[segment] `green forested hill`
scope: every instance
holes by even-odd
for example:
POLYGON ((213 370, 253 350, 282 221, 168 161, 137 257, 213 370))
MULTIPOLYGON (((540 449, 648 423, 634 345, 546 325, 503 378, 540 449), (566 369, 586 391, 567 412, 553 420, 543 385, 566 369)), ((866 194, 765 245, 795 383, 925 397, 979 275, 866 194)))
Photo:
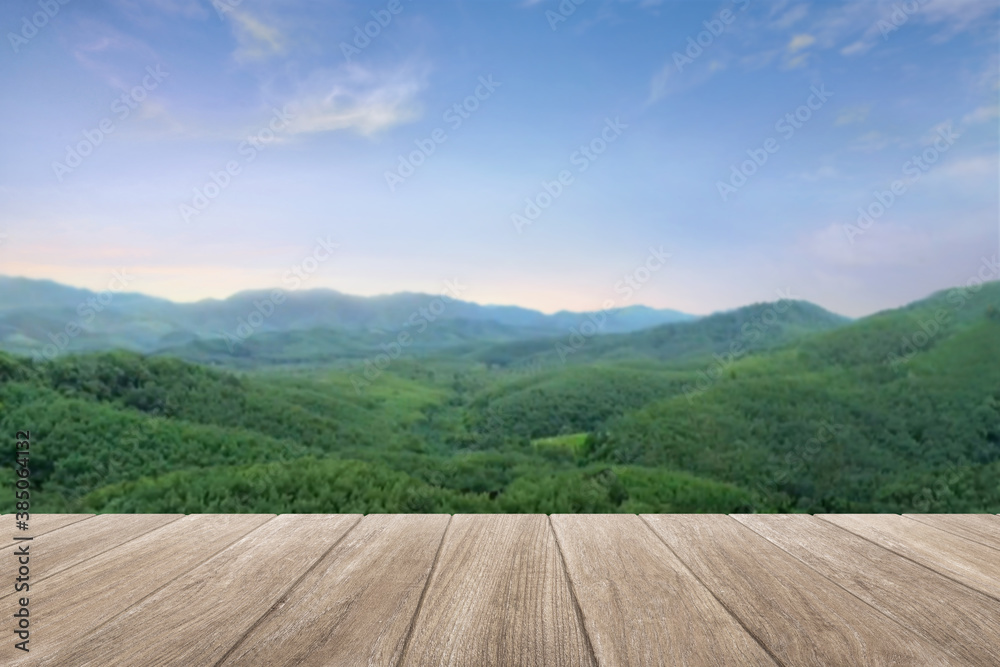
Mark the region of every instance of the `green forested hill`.
MULTIPOLYGON (((704 317, 696 321, 669 324, 624 334, 595 335, 586 325, 590 320, 582 318, 564 335, 557 338, 511 342, 492 346, 479 353, 477 358, 487 363, 504 366, 528 363, 555 364, 609 361, 650 360, 673 363, 711 358, 714 354, 743 356, 748 353, 776 348, 806 335, 838 328, 851 321, 847 318, 831 313, 811 303, 799 301, 784 301, 773 303, 762 303, 704 317)), ((598 334, 607 332, 599 329, 598 334)))
MULTIPOLYGON (((950 290, 910 306, 848 323, 800 304, 766 327, 772 339, 751 341, 754 318, 762 320, 767 304, 721 318, 618 336, 595 336, 577 351, 597 350, 598 362, 488 364, 467 346, 394 360, 361 390, 354 381, 363 370, 356 364, 260 367, 236 374, 172 358, 124 352, 88 353, 39 362, 0 353, 0 429, 7 433, 30 429, 34 511, 161 512, 467 512, 1000 511, 1000 282, 976 290, 950 290), (723 355, 736 342, 753 354, 723 355)), ((1 471, 9 483, 13 468, 5 460, 1 471)))
POLYGON ((955 292, 966 300, 954 299, 935 336, 913 338, 947 302, 943 295, 915 307, 872 316, 849 327, 813 337, 770 355, 736 363, 701 395, 670 397, 612 421, 589 444, 590 459, 676 468, 754 489, 779 507, 807 511, 895 511, 921 507, 939 511, 984 511, 1000 504, 1000 477, 989 472, 1000 472, 1000 317, 1000 285, 994 283, 977 293, 955 292), (934 482, 948 479, 948 493, 937 497, 934 482))

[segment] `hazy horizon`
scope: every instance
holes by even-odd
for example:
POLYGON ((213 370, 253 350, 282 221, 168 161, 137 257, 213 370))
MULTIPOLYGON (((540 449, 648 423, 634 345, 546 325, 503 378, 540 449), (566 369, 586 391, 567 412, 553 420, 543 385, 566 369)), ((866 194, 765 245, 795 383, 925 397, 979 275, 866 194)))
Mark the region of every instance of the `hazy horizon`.
MULTIPOLYGON (((119 289, 117 284, 104 290, 117 294, 135 294, 147 297, 161 299, 177 304, 193 304, 208 301, 224 301, 244 293, 266 292, 270 290, 279 289, 286 293, 291 292, 329 291, 348 297, 372 298, 389 297, 403 295, 416 295, 435 296, 441 292, 424 292, 405 290, 366 295, 349 293, 332 287, 318 286, 290 289, 277 285, 241 290, 219 297, 208 297, 190 300, 179 300, 132 289, 119 289)), ((700 318, 755 304, 776 302, 786 298, 792 300, 810 302, 833 314, 859 319, 909 304, 931 296, 936 293, 947 292, 953 289, 964 287, 964 285, 949 285, 931 291, 909 302, 857 316, 847 315, 832 309, 821 303, 816 303, 802 298, 795 294, 779 290, 774 299, 744 303, 734 307, 702 312, 683 311, 667 307, 660 308, 640 302, 629 304, 625 307, 649 308, 659 310, 673 310, 680 313, 700 318)), ((574 310, 566 308, 559 308, 552 310, 545 310, 515 303, 482 302, 460 297, 458 300, 484 307, 501 307, 520 308, 537 311, 545 315, 551 315, 563 312, 593 312, 603 310, 600 306, 591 311, 574 310)), ((0 278, 39 280, 48 280, 63 286, 99 292, 84 285, 74 285, 50 279, 0 274, 0 278)), ((984 264, 993 270, 993 275, 1000 275, 1000 265, 995 262, 984 264)), ((972 282, 973 288, 977 285, 992 282, 1000 282, 997 278, 972 282)))

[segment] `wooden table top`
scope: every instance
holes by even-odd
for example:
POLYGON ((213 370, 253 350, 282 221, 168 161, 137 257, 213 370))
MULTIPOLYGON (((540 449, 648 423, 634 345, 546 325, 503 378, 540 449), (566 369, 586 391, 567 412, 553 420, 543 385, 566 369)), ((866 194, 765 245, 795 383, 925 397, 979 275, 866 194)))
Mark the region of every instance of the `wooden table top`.
POLYGON ((27 540, 3 545, 5 637, 0 664, 70 666, 225 665, 617 666, 636 665, 1000 665, 1000 516, 990 515, 60 515, 32 515, 27 540), (14 648, 11 620, 23 596, 29 597, 30 637, 27 653, 14 648), (30 543, 30 594, 14 592, 15 548, 30 543))

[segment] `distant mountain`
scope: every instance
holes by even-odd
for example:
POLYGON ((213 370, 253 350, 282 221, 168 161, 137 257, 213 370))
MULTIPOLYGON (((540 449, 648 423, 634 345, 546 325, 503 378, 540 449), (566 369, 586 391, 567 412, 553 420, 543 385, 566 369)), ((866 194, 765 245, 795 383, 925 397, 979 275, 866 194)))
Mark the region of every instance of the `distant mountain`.
POLYGON ((707 316, 694 321, 673 323, 628 333, 605 335, 588 335, 588 329, 579 328, 576 334, 541 340, 516 341, 493 346, 479 353, 479 360, 501 366, 545 363, 608 360, 645 359, 677 362, 733 353, 738 357, 750 352, 774 348, 808 334, 831 330, 852 322, 849 318, 829 312, 814 304, 803 301, 785 301, 772 303, 761 303, 707 316))
MULTIPOLYGON (((244 291, 225 299, 208 299, 193 303, 179 303, 135 293, 113 292, 97 293, 44 280, 0 276, 0 349, 23 354, 81 351, 121 348, 146 353, 189 346, 199 354, 222 347, 229 349, 228 341, 271 334, 297 334, 300 341, 309 331, 331 330, 305 345, 336 339, 356 350, 367 350, 405 329, 421 334, 421 344, 435 347, 449 340, 455 344, 477 340, 496 342, 561 334, 588 318, 588 313, 559 312, 551 315, 520 307, 483 305, 426 294, 406 293, 372 297, 353 296, 326 289, 284 291, 278 304, 273 290, 244 291), (424 330, 438 329, 424 336, 424 330)), ((635 306, 620 310, 607 318, 606 332, 630 332, 668 322, 689 321, 697 318, 677 311, 635 306)), ((278 346, 281 337, 266 339, 278 346)))

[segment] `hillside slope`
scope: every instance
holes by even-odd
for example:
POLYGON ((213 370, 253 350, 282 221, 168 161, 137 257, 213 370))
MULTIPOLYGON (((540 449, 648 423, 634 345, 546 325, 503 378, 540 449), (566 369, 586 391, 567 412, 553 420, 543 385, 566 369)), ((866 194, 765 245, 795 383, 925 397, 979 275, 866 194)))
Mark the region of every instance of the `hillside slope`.
POLYGON ((737 361, 701 392, 671 396, 608 423, 589 443, 588 460, 670 467, 753 489, 779 507, 811 512, 898 511, 924 507, 931 511, 995 511, 1000 499, 1000 403, 1000 283, 990 283, 977 293, 949 292, 910 307, 879 314, 765 356, 737 361), (949 298, 962 294, 966 300, 952 299, 950 315, 924 344, 913 346, 913 338, 949 298), (933 490, 946 479, 947 493, 933 490))
POLYGON ((600 335, 607 332, 601 329, 595 335, 581 325, 559 337, 537 340, 519 341, 492 346, 474 356, 482 362, 503 366, 529 364, 555 365, 569 363, 644 359, 677 363, 709 360, 714 354, 742 356, 749 353, 776 348, 804 336, 837 328, 851 322, 848 318, 831 313, 811 303, 798 301, 757 304, 704 317, 692 322, 668 324, 632 333, 600 335))

